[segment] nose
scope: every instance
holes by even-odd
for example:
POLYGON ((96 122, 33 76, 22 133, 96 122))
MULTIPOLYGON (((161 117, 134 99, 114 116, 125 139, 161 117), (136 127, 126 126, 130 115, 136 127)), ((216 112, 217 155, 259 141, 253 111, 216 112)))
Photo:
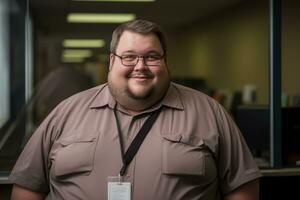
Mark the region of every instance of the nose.
POLYGON ((138 59, 137 63, 135 67, 135 70, 144 70, 148 68, 145 62, 145 59, 142 57, 138 57, 138 59))

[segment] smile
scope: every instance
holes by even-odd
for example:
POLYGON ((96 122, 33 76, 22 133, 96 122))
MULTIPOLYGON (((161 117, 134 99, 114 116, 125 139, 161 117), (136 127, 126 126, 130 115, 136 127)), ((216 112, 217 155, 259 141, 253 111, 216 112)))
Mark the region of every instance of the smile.
POLYGON ((154 77, 146 74, 134 74, 129 77, 135 80, 144 80, 151 79, 154 77))
POLYGON ((132 77, 131 78, 138 81, 144 81, 150 79, 150 77, 146 76, 134 76, 132 77))

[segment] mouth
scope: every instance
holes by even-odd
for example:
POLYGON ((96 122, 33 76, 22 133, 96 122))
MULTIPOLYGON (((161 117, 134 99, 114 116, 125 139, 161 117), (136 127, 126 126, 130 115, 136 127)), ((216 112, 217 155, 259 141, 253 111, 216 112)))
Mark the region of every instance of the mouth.
POLYGON ((150 78, 147 76, 134 76, 130 78, 133 78, 131 79, 140 80, 146 80, 150 78))
POLYGON ((153 77, 149 75, 141 74, 138 74, 130 76, 131 79, 138 81, 144 81, 152 79, 153 77))

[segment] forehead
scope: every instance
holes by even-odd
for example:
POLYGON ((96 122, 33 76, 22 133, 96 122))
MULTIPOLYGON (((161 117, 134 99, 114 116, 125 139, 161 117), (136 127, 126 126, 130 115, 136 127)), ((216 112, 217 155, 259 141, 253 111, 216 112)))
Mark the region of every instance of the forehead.
POLYGON ((128 31, 124 31, 120 38, 117 49, 116 50, 118 53, 122 53, 128 51, 136 52, 141 53, 152 51, 162 52, 162 48, 160 42, 158 38, 155 34, 151 33, 152 34, 142 34, 134 32, 128 31))

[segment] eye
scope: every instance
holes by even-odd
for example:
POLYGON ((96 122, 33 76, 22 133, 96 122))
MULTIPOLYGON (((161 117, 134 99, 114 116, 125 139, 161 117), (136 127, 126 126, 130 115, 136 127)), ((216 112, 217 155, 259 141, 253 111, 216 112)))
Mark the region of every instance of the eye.
POLYGON ((145 56, 145 59, 149 61, 155 61, 161 59, 161 56, 159 55, 149 55, 145 56))
POLYGON ((128 61, 132 61, 136 60, 137 56, 135 55, 123 55, 122 58, 122 60, 128 61))

